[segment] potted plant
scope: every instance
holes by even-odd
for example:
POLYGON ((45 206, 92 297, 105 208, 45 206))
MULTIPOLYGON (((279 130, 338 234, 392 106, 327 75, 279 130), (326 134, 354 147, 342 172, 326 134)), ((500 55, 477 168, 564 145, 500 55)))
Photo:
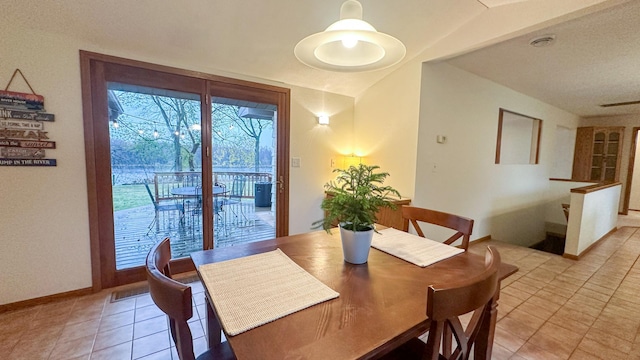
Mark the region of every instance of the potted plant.
POLYGON ((313 222, 314 228, 324 228, 328 233, 335 224, 339 224, 345 262, 360 264, 367 262, 371 241, 375 230, 374 225, 376 221, 376 212, 382 207, 396 208, 392 196, 400 197, 399 192, 390 186, 383 186, 384 181, 389 174, 385 172, 376 172, 380 166, 360 164, 359 166, 351 166, 347 169, 335 169, 333 172, 338 174, 335 180, 324 185, 328 195, 323 201, 321 207, 325 213, 324 219, 313 222))

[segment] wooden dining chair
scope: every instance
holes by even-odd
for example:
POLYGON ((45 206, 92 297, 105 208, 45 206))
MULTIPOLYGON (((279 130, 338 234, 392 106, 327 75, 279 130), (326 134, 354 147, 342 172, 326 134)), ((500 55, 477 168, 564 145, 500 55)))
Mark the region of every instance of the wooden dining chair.
MULTIPOLYGON (((168 316, 171 334, 180 360, 192 360, 196 359, 194 355, 192 335, 187 322, 193 315, 192 292, 191 287, 176 281, 172 279, 170 269, 171 251, 169 238, 165 238, 151 249, 146 260, 146 270, 150 293, 155 304, 168 316)), ((226 341, 198 356, 196 360, 231 359, 236 359, 228 343, 226 341)))
POLYGON ((410 340, 383 357, 386 360, 436 359, 459 360, 468 360, 474 345, 484 351, 492 346, 493 339, 481 333, 491 331, 484 325, 489 324, 490 328, 495 329, 495 318, 496 306, 495 297, 499 286, 498 271, 501 262, 499 253, 494 247, 489 246, 485 255, 485 269, 477 275, 454 284, 438 285, 431 285, 427 290, 427 301, 426 314, 430 322, 430 326, 426 343, 416 337, 410 340), (455 348, 448 343, 444 335, 445 329, 449 329, 453 335, 455 348), (468 325, 464 328, 459 316, 473 312, 468 325))
POLYGON ((459 239, 462 238, 460 247, 466 251, 468 248, 469 241, 473 228, 474 220, 456 215, 438 211, 422 208, 410 206, 402 206, 403 226, 403 231, 409 232, 409 223, 411 223, 419 236, 426 237, 420 227, 419 222, 437 225, 458 231, 442 243, 450 245, 459 239))

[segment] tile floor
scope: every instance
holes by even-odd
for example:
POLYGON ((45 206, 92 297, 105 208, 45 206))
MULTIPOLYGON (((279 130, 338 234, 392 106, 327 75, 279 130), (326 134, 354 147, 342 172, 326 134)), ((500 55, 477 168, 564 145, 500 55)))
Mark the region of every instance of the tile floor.
MULTIPOLYGON (((623 227, 604 240, 580 261, 567 260, 559 256, 495 241, 472 244, 470 251, 482 253, 488 244, 497 245, 503 260, 519 266, 519 272, 504 281, 498 309, 499 320, 497 324, 493 359, 640 359, 640 261, 640 228, 623 227)), ((178 359, 168 331, 166 318, 154 305, 148 294, 111 302, 111 290, 96 294, 0 314, 0 359, 110 359, 178 359)), ((194 316, 190 321, 196 354, 201 353, 206 346, 204 335, 204 299, 201 283, 193 283, 194 303, 194 316)))

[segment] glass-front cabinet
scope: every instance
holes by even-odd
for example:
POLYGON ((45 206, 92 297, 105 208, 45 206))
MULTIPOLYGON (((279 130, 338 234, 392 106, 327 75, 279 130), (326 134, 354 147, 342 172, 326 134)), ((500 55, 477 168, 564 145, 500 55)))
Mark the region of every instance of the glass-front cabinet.
POLYGON ((572 179, 576 180, 601 181, 618 181, 619 177, 622 143, 624 127, 580 127, 577 130, 572 179))

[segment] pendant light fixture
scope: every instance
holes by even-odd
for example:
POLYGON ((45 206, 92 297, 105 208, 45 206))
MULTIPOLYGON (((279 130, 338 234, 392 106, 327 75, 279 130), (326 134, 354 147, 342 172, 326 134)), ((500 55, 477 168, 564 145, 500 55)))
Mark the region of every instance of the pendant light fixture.
POLYGON ((342 4, 340 12, 340 20, 329 26, 325 31, 308 36, 299 42, 294 49, 295 56, 303 63, 311 67, 325 70, 345 72, 352 72, 377 70, 389 67, 399 62, 405 55, 406 49, 403 43, 392 36, 379 32, 370 24, 362 20, 362 6, 357 0, 347 0, 342 4))

